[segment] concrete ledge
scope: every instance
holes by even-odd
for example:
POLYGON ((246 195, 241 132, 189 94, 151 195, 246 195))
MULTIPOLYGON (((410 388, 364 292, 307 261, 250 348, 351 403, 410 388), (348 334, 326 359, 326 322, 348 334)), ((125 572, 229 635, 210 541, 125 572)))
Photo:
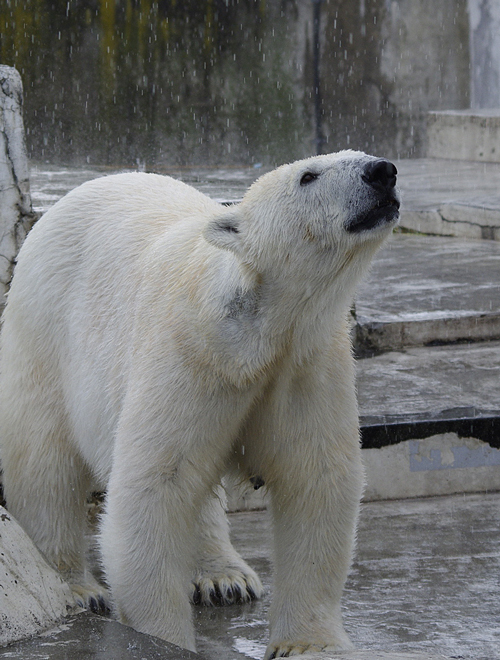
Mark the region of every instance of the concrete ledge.
POLYGON ((455 310, 393 315, 387 315, 379 314, 376 321, 361 315, 357 316, 357 323, 354 329, 354 344, 357 356, 365 357, 386 351, 399 350, 408 347, 437 345, 446 343, 486 341, 500 339, 500 312, 483 313, 461 310, 455 310))
POLYGON ((428 413, 411 415, 399 415, 361 416, 360 424, 361 428, 362 445, 364 449, 371 449, 394 445, 409 440, 420 439, 448 433, 453 433, 462 438, 469 437, 477 438, 491 447, 500 450, 500 411, 483 411, 472 408, 455 408, 433 415, 428 413))
POLYGON ((500 490, 500 412, 484 412, 473 409, 453 409, 432 417, 427 415, 370 418, 362 420, 361 426, 366 479, 365 497, 367 501, 385 499, 400 499, 425 496, 446 495, 458 493, 500 490))
POLYGON ((463 438, 455 433, 447 433, 414 440, 405 441, 395 446, 362 450, 366 474, 365 501, 412 498, 417 497, 493 491, 500 491, 500 450, 493 448, 486 443, 474 437, 463 438))
POLYGON ((462 160, 496 162, 500 162, 500 109, 493 109, 477 110, 467 109, 429 112, 427 120, 427 156, 435 158, 446 158, 462 160))
POLYGON ((500 212, 494 209, 489 209, 486 205, 477 205, 466 202, 443 203, 439 208, 432 210, 402 210, 401 214, 400 225, 403 229, 429 235, 477 239, 500 240, 500 212))

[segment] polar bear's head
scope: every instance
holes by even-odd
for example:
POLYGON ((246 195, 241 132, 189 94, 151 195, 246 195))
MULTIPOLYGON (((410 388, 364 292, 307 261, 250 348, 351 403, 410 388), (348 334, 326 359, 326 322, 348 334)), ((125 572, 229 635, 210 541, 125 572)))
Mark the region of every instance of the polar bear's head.
POLYGON ((282 166, 264 175, 252 185, 239 205, 210 220, 203 235, 214 246, 232 251, 244 262, 261 270, 276 267, 283 267, 285 263, 302 263, 321 253, 323 263, 327 254, 335 261, 335 257, 370 245, 375 249, 391 231, 399 217, 399 197, 396 188, 396 167, 387 160, 352 151, 314 157, 282 166))

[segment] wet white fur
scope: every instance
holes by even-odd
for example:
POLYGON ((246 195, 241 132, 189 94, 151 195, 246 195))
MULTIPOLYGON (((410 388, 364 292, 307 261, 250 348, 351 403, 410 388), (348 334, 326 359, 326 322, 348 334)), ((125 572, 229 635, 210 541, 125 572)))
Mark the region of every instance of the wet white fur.
POLYGON ((350 563, 363 480, 353 370, 346 317, 356 286, 391 227, 349 235, 344 223, 371 207, 371 191, 361 178, 361 168, 371 158, 359 152, 343 152, 286 165, 258 179, 239 206, 226 209, 192 188, 170 178, 149 174, 121 174, 86 183, 58 202, 33 229, 21 251, 4 318, 1 363, 0 439, 7 504, 48 558, 71 578, 75 591, 84 595, 104 593, 86 570, 83 557, 84 501, 88 488, 108 488, 100 539, 105 573, 121 621, 192 650, 195 646, 189 598, 193 576, 250 584, 258 596, 262 590, 257 577, 230 545, 223 509, 214 491, 226 470, 238 470, 243 477, 262 476, 270 493, 275 534, 275 575, 268 654, 300 653, 308 648, 346 649, 351 645, 341 623, 340 597, 350 563), (300 186, 301 175, 311 169, 321 175, 312 184, 300 186))

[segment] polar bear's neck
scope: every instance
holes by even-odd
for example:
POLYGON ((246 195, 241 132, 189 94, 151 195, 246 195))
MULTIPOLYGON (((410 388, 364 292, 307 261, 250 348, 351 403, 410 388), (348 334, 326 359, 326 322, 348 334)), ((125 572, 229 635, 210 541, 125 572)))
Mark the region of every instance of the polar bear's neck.
POLYGON ((238 364, 238 373, 250 380, 269 370, 270 366, 286 355, 292 362, 303 363, 309 356, 325 349, 337 337, 342 336, 342 343, 347 343, 348 326, 346 320, 358 283, 368 268, 369 260, 363 250, 356 250, 339 259, 334 269, 326 267, 300 272, 292 268, 260 273, 242 265, 232 255, 218 265, 221 270, 216 280, 227 283, 216 292, 219 322, 214 350, 228 357, 227 363, 238 364))

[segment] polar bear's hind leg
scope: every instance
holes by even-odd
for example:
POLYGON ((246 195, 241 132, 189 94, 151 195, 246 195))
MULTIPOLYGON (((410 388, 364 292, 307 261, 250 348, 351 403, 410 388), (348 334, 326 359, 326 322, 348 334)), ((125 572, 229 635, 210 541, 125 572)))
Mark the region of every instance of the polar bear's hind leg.
MULTIPOLYGON (((4 471, 4 488, 8 509, 13 514, 48 560, 71 585, 77 605, 97 611, 107 610, 107 590, 97 582, 86 565, 85 554, 86 509, 85 504, 90 482, 90 474, 84 462, 72 445, 61 393, 53 373, 48 373, 42 368, 43 362, 29 359, 22 347, 18 347, 19 354, 14 347, 9 356, 4 356, 2 380, 0 387, 0 429, 2 445, 2 463, 4 471), (35 374, 35 364, 42 373, 35 374)), ((6 320, 4 333, 9 333, 9 324, 6 320)))
POLYGON ((251 601, 260 598, 264 592, 260 579, 253 569, 249 566, 234 548, 231 543, 229 535, 229 526, 225 510, 226 498, 223 486, 218 486, 216 494, 208 499, 203 506, 199 516, 196 564, 196 568, 192 581, 191 601, 196 605, 226 605, 251 601))

